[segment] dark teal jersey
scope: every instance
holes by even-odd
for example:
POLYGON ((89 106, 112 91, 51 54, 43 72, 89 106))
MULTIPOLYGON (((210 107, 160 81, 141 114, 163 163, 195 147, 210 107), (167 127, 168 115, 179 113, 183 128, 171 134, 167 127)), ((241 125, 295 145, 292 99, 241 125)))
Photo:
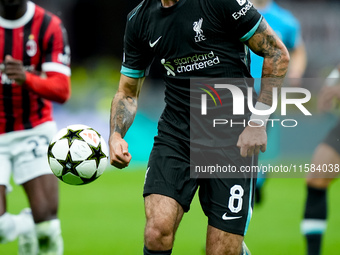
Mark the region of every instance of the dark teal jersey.
POLYGON ((262 18, 249 0, 180 0, 174 5, 168 8, 163 7, 160 0, 146 0, 141 3, 128 15, 124 43, 124 54, 121 73, 129 77, 138 78, 147 75, 149 67, 154 59, 159 59, 159 63, 154 63, 161 65, 166 85, 165 97, 166 107, 163 113, 159 127, 164 131, 169 132, 183 139, 189 139, 190 85, 189 78, 223 78, 251 78, 249 70, 249 51, 243 42, 247 41, 255 32, 262 18))

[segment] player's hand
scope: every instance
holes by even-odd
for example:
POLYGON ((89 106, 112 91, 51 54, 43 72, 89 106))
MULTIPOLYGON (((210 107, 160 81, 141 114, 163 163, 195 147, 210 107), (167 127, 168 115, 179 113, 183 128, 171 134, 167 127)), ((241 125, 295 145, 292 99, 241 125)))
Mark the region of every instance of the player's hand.
POLYGON ((250 157, 254 155, 258 155, 260 151, 265 152, 266 150, 267 142, 267 138, 266 129, 264 126, 260 126, 255 123, 251 122, 251 124, 255 127, 247 126, 240 135, 236 146, 240 148, 240 155, 243 157, 250 157))
POLYGON ((110 155, 110 164, 120 169, 122 169, 128 166, 131 160, 131 155, 128 151, 128 145, 126 141, 117 133, 113 133, 110 137, 109 141, 110 155))
POLYGON ((331 110, 334 106, 334 100, 340 100, 340 86, 324 86, 321 90, 318 97, 318 102, 317 106, 319 111, 322 112, 326 112, 331 110))
POLYGON ((26 78, 26 75, 24 67, 22 61, 12 58, 12 56, 8 55, 6 55, 4 63, 5 64, 5 68, 4 72, 10 80, 14 80, 17 84, 21 85, 25 82, 26 78))

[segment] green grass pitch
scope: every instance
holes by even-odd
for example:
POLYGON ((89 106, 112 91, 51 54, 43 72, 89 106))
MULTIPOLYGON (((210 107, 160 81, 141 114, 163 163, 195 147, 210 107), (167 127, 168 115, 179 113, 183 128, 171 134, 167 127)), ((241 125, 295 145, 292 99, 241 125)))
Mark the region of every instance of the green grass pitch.
MULTIPOLYGON (((142 254, 143 240, 143 231, 145 222, 142 193, 145 171, 137 170, 119 170, 107 171, 94 183, 82 186, 71 186, 60 182, 60 205, 59 216, 61 220, 65 247, 65 255, 129 255, 142 254)), ((299 230, 299 226, 303 211, 303 203, 305 195, 304 179, 269 179, 265 185, 264 204, 255 207, 253 217, 245 240, 253 255, 271 255, 304 254, 304 241, 299 230)), ((204 255, 205 237, 207 220, 202 212, 196 196, 189 212, 184 217, 177 234, 173 254, 178 255, 204 255)), ((329 219, 327 232, 324 239, 323 254, 339 254, 340 247, 339 236, 340 219, 339 215, 340 207, 340 202, 337 195, 340 191, 340 183, 334 183, 329 192, 329 219)), ((14 186, 14 191, 8 195, 8 211, 12 213, 19 213, 22 208, 27 206, 27 201, 21 188, 14 186)), ((0 255, 17 255, 17 241, 0 246, 0 255)))

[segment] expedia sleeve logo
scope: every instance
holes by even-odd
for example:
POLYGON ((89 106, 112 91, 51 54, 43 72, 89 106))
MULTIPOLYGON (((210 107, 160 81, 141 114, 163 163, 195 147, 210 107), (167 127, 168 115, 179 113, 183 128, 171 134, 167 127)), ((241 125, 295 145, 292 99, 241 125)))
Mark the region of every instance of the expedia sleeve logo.
POLYGON ((240 6, 244 5, 246 2, 246 0, 236 0, 240 6))
MULTIPOLYGON (((232 15, 235 20, 239 19, 241 17, 246 15, 249 10, 250 10, 253 5, 251 2, 248 2, 243 8, 238 11, 233 13, 232 15)), ((242 0, 237 0, 240 4, 240 1, 244 1, 242 0)))

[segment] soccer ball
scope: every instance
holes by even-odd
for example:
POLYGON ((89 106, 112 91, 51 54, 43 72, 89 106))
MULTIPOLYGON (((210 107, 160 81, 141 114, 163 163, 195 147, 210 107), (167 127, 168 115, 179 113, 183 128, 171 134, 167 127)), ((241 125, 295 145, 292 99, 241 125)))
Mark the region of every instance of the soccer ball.
POLYGON ((60 130, 53 138, 49 145, 48 152, 48 161, 51 169, 55 176, 64 182, 69 184, 76 185, 86 184, 91 182, 98 178, 104 171, 107 165, 108 159, 108 148, 102 136, 92 128, 84 125, 76 124, 78 125, 71 125, 60 130))

